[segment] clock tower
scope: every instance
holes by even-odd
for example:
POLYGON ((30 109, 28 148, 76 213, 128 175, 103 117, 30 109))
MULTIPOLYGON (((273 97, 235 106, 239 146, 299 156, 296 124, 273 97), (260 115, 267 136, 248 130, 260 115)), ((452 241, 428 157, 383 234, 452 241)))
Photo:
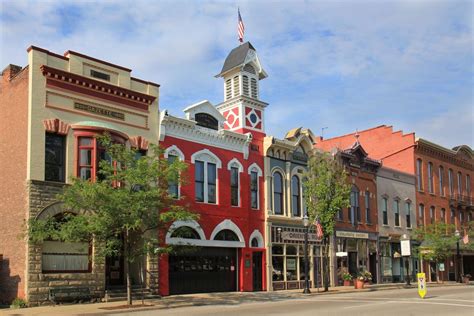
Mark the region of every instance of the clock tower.
POLYGON ((233 49, 226 58, 222 70, 216 77, 220 77, 224 79, 224 101, 216 107, 225 118, 224 128, 233 131, 241 133, 246 133, 251 132, 255 139, 263 137, 265 133, 264 126, 264 109, 268 104, 260 100, 259 87, 259 81, 267 77, 266 73, 263 69, 255 49, 250 42, 246 42, 233 49))

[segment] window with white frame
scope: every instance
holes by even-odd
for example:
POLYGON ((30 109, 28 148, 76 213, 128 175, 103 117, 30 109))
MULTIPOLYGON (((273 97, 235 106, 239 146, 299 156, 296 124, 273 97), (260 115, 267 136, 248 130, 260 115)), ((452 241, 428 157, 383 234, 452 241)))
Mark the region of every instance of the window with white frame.
POLYGON ((301 194, 300 190, 301 186, 300 185, 300 181, 298 176, 294 175, 291 182, 292 184, 291 189, 292 187, 292 215, 296 217, 297 217, 301 216, 301 194))
POLYGON ((443 196, 445 195, 444 184, 444 168, 443 166, 439 166, 439 174, 438 178, 439 182, 439 191, 441 196, 443 196))
POLYGON ((240 206, 241 204, 240 191, 240 173, 243 171, 243 167, 239 161, 235 158, 228 162, 227 169, 229 170, 230 174, 230 187, 231 205, 234 206, 240 206))
POLYGON ((382 205, 383 219, 383 225, 388 225, 388 201, 387 197, 383 197, 382 205))
POLYGON ((449 188, 449 192, 451 196, 454 194, 454 186, 453 171, 454 170, 450 169, 448 171, 448 178, 449 188))
POLYGON ((217 204, 217 200, 218 182, 217 171, 221 166, 221 162, 219 158, 209 150, 205 149, 195 153, 191 157, 191 161, 195 166, 195 199, 197 202, 201 202, 213 204, 217 204))
POLYGON ((429 193, 434 193, 434 189, 433 172, 433 165, 430 161, 428 164, 428 189, 429 193))
POLYGON ((282 174, 278 171, 277 171, 273 173, 273 199, 274 213, 279 215, 283 215, 284 211, 283 204, 284 206, 283 193, 283 178, 282 174))
MULTIPOLYGON (((184 156, 183 152, 176 146, 174 145, 167 148, 164 153, 164 157, 167 159, 169 164, 172 164, 175 160, 184 161, 184 156)), ((179 199, 180 197, 180 190, 179 179, 170 179, 172 180, 168 180, 168 194, 174 198, 179 199)))
POLYGON ((411 203, 410 201, 406 201, 405 203, 406 215, 406 226, 407 228, 411 228, 411 203))
POLYGON ((394 200, 393 208, 395 224, 396 227, 400 227, 400 210, 399 206, 400 202, 398 198, 394 200))
POLYGON ((259 166, 255 163, 254 163, 248 168, 248 172, 250 176, 250 188, 251 208, 254 209, 259 209, 260 207, 259 194, 259 178, 263 175, 262 171, 259 166))

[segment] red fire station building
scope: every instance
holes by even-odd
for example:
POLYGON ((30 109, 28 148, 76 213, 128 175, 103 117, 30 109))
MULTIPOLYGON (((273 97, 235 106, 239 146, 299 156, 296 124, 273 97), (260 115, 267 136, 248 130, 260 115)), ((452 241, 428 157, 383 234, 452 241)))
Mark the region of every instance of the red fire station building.
POLYGON ((162 111, 160 115, 160 144, 165 150, 165 155, 169 160, 180 159, 188 164, 187 181, 182 186, 170 185, 170 192, 179 198, 179 203, 186 203, 201 216, 196 221, 174 222, 165 234, 165 242, 169 245, 187 245, 186 250, 160 257, 160 294, 165 295, 202 292, 247 291, 265 290, 265 281, 264 210, 263 144, 264 132, 264 110, 267 104, 259 100, 259 81, 267 76, 252 45, 247 42, 232 50, 228 56, 220 73, 216 77, 224 78, 224 102, 216 106, 205 100, 184 109, 185 117, 179 118, 162 111))

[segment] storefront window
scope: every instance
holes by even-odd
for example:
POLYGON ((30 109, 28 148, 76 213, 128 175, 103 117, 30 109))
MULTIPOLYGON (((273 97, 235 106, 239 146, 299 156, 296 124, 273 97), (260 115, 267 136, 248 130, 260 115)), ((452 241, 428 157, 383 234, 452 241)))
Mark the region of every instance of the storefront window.
POLYGON ((275 281, 284 281, 284 259, 283 252, 284 254, 283 248, 284 250, 283 245, 274 245, 272 248, 272 280, 275 281))

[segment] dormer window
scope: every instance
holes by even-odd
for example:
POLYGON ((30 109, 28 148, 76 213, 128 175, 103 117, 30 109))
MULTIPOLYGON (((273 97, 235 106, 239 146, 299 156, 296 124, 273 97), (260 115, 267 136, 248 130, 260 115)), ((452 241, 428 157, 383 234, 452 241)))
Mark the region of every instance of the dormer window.
POLYGON ((197 125, 207 128, 215 130, 218 130, 218 120, 212 116, 206 113, 198 113, 196 114, 195 115, 195 120, 197 123, 197 125))
POLYGON ((90 75, 95 78, 107 81, 110 81, 110 75, 105 73, 101 72, 91 69, 90 71, 90 75))

